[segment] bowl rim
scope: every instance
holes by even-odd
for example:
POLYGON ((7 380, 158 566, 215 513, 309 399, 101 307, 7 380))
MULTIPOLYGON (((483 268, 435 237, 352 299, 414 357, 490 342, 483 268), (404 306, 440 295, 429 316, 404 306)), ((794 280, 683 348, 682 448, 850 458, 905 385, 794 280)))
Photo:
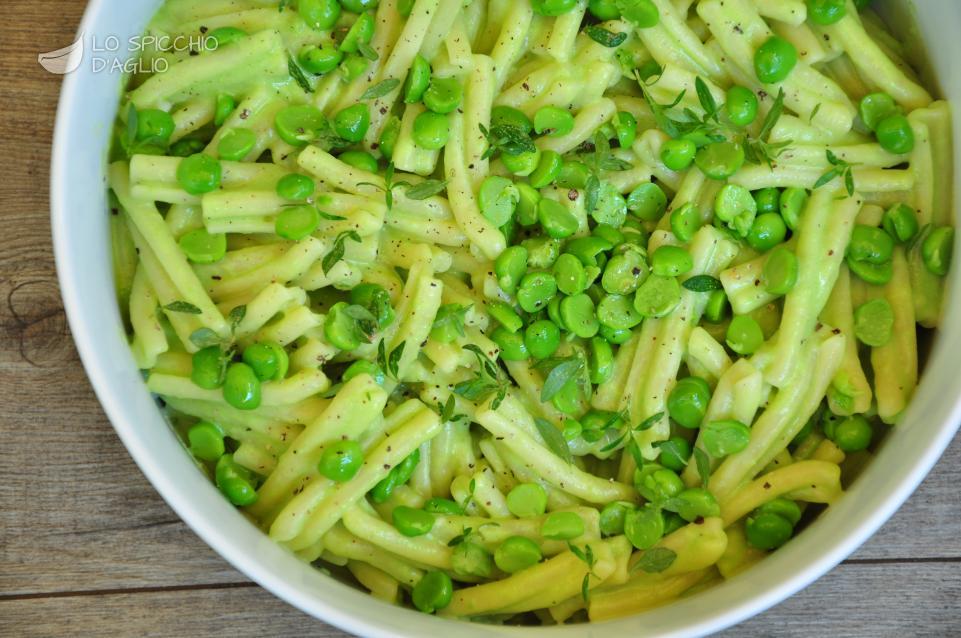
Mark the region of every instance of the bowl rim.
MULTIPOLYGON (((50 187, 51 227, 57 273, 68 324, 87 375, 109 421, 141 471, 164 500, 197 535, 232 566, 275 595, 313 617, 359 635, 389 638, 410 635, 411 629, 449 629, 455 626, 443 620, 394 606, 392 610, 402 617, 398 624, 381 622, 370 616, 347 611, 299 587, 296 579, 284 579, 270 563, 250 553, 234 534, 213 526, 200 506, 170 484, 142 436, 130 425, 135 416, 117 400, 108 371, 108 360, 95 346, 99 331, 77 290, 76 282, 84 275, 72 241, 65 228, 70 205, 69 179, 70 161, 68 129, 75 124, 84 73, 80 71, 64 76, 57 109, 51 158, 50 187)), ((741 599, 732 600, 715 614, 689 622, 669 622, 662 611, 682 607, 693 611, 724 584, 686 600, 621 620, 562 627, 532 627, 514 628, 472 625, 477 635, 494 636, 550 632, 550 636, 598 635, 612 625, 642 618, 655 618, 652 629, 659 636, 697 636, 728 628, 770 608, 812 583, 852 553, 882 526, 911 495, 939 459, 961 425, 961 396, 955 396, 934 436, 926 441, 914 462, 886 473, 890 489, 882 494, 861 495, 876 502, 865 517, 812 558, 807 558, 801 568, 774 579, 774 586, 741 599)), ((77 33, 92 33, 109 0, 90 0, 77 33)), ((347 599, 356 594, 358 603, 387 605, 330 578, 325 578, 331 588, 344 588, 347 599)), ((764 560, 769 567, 787 547, 764 560)), ((957 280, 951 286, 956 293, 961 285, 957 280)), ((750 572, 761 570, 765 565, 757 565, 750 572)))

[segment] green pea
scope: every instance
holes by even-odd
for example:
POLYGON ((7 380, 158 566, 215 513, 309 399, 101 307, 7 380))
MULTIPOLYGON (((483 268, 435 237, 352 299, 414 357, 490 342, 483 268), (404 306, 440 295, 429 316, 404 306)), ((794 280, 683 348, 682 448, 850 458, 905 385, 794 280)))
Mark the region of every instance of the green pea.
POLYGON ((624 223, 627 215, 627 205, 625 200, 616 187, 612 184, 608 182, 602 182, 598 191, 595 207, 591 215, 597 223, 618 227, 624 223))
POLYGON ((490 119, 491 127, 502 126, 510 126, 518 128, 525 134, 530 134, 534 127, 533 123, 524 112, 512 107, 503 105, 499 105, 492 108, 490 119))
POLYGON ((659 509, 649 504, 642 508, 625 512, 624 521, 624 534, 635 548, 645 550, 654 546, 664 535, 665 524, 663 515, 659 509))
POLYGON ((524 342, 528 351, 533 358, 542 359, 549 357, 554 354, 560 344, 560 329, 552 322, 546 319, 542 319, 532 323, 525 329, 524 342))
POLYGON ((637 120, 631 113, 624 111, 619 111, 614 118, 614 125, 619 148, 629 149, 633 145, 636 139, 637 129, 637 120))
POLYGON ((764 550, 773 550, 783 545, 793 536, 793 527, 789 521, 779 515, 768 513, 762 513, 750 516, 746 519, 745 528, 747 541, 751 546, 764 550))
POLYGON ((682 138, 665 141, 662 145, 660 151, 660 158, 663 164, 669 169, 675 171, 682 171, 689 167, 694 160, 697 148, 694 142, 688 139, 682 138))
POLYGON ((553 273, 559 290, 566 295, 572 295, 585 291, 589 284, 584 267, 578 259, 573 255, 566 253, 559 256, 553 267, 553 273))
POLYGON ((501 289, 510 294, 514 292, 520 280, 527 271, 528 259, 528 250, 523 246, 512 246, 505 249, 494 261, 494 271, 501 289))
POLYGON ((367 374, 379 385, 383 385, 386 377, 383 370, 375 363, 362 359, 354 362, 344 371, 341 377, 341 382, 346 383, 359 374, 367 374))
POLYGON ((670 218, 670 224, 672 232, 677 239, 685 243, 689 242, 700 228, 702 224, 700 213, 693 203, 688 202, 672 212, 670 218))
POLYGON ((350 293, 350 300, 352 304, 361 306, 369 311, 375 318, 379 328, 383 329, 392 323, 395 317, 394 311, 391 305, 390 294, 382 286, 371 283, 365 283, 355 286, 350 293))
POLYGON ((585 526, 582 518, 574 512, 566 511, 561 511, 557 512, 553 512, 546 517, 541 527, 541 535, 545 538, 556 540, 571 540, 583 535, 585 532, 585 526))
POLYGON ((713 142, 699 149, 695 157, 695 164, 707 177, 717 180, 724 180, 735 174, 743 164, 745 156, 743 147, 739 143, 726 141, 724 142, 713 142))
POLYGON ((320 223, 320 214, 314 205, 303 205, 284 207, 275 219, 275 231, 278 236, 293 241, 298 241, 312 234, 318 227, 320 223))
POLYGON ((577 5, 577 0, 532 0, 531 5, 536 14, 549 17, 559 16, 569 12, 577 5))
POLYGON ((863 343, 872 347, 879 347, 885 345, 891 338, 894 326, 894 315, 891 305, 886 299, 877 298, 860 305, 854 312, 854 329, 856 337, 863 343))
POLYGON ((515 219, 521 226, 528 227, 537 223, 537 206, 542 197, 538 191, 526 183, 522 182, 514 184, 518 191, 519 197, 515 211, 515 219))
POLYGON ((420 460, 420 450, 415 448, 415 451, 390 470, 387 476, 375 485, 375 487, 368 494, 375 503, 381 504, 387 501, 398 486, 406 484, 412 476, 420 460))
MULTIPOLYGON (((756 218, 757 206, 755 199, 745 187, 734 184, 726 184, 718 192, 715 198, 715 214, 718 219, 726 224, 743 237, 750 237, 751 231, 756 218)), ((763 232, 772 226, 770 219, 763 227, 759 229, 759 238, 761 245, 769 241, 763 232)))
POLYGON ((899 243, 906 243, 915 237, 919 231, 919 226, 916 213, 912 208, 902 203, 897 203, 885 211, 882 220, 882 225, 886 232, 899 243))
POLYGON ((181 187, 191 195, 201 195, 215 190, 220 187, 222 176, 222 167, 219 161, 208 155, 200 153, 181 159, 176 172, 176 178, 181 187))
POLYGON ((596 316, 594 302, 585 292, 575 295, 569 296, 562 299, 559 306, 560 314, 564 324, 570 332, 581 338, 590 338, 597 334, 599 327, 599 323, 596 316))
POLYGON ((872 131, 875 131, 879 123, 883 120, 898 113, 898 107, 893 98, 889 94, 882 92, 877 92, 866 95, 862 98, 859 104, 859 114, 866 127, 872 131))
POLYGON ((391 116, 388 120, 378 140, 377 147, 380 151, 383 157, 388 159, 392 158, 397 141, 399 139, 401 124, 399 118, 395 116, 391 116))
POLYGON ((539 546, 532 540, 522 536, 511 536, 504 540, 497 548, 494 554, 494 561, 498 568, 507 573, 514 573, 535 565, 543 558, 539 546))
POLYGON ((663 190, 656 184, 650 182, 639 185, 631 192, 627 199, 628 209, 640 219, 646 221, 656 221, 663 215, 667 206, 667 197, 663 190))
POLYGON ((575 160, 568 160, 563 162, 558 176, 555 183, 562 188, 575 189, 581 189, 585 188, 587 181, 590 176, 590 172, 587 166, 583 162, 575 160))
POLYGON ((525 152, 515 155, 504 153, 501 154, 501 160, 507 170, 514 175, 524 177, 529 176, 540 166, 541 154, 541 150, 536 150, 532 152, 525 152))
POLYGON ((436 113, 446 114, 452 112, 460 105, 463 95, 463 88, 460 82, 455 78, 443 78, 433 77, 423 96, 423 102, 428 109, 436 113))
POLYGON ((528 252, 528 263, 530 268, 539 269, 544 269, 552 267, 560 255, 561 245, 561 240, 542 236, 524 240, 521 244, 528 252))
POLYGON ((569 418, 564 421, 564 425, 562 431, 562 435, 566 441, 570 442, 575 440, 581 436, 583 429, 580 423, 572 418, 569 418))
POLYGON ((947 226, 934 228, 923 241, 921 248, 922 261, 929 272, 939 276, 944 276, 949 272, 953 251, 954 228, 947 226))
POLYGON ((588 236, 576 238, 568 242, 565 248, 566 252, 575 256, 586 266, 599 266, 599 258, 604 251, 612 250, 613 246, 608 240, 595 236, 588 236))
POLYGON ((613 376, 614 366, 614 357, 613 350, 610 343, 601 336, 591 338, 589 345, 589 356, 588 365, 590 381, 597 385, 604 383, 613 376))
POLYGON ((364 73, 369 65, 369 61, 361 55, 357 54, 352 54, 345 57, 340 67, 340 69, 345 81, 349 82, 357 78, 364 73))
POLYGON ((720 516, 720 507, 716 499, 706 488, 688 488, 683 491, 672 500, 672 506, 683 520, 689 522, 694 522, 700 519, 720 516))
POLYGON ((664 245, 657 248, 651 256, 651 270, 653 274, 663 277, 675 277, 688 273, 693 267, 693 260, 690 254, 684 249, 680 247, 669 245, 664 245))
POLYGON ((336 0, 298 0, 298 12, 303 19, 311 28, 326 31, 331 29, 337 22, 341 14, 341 4, 336 0))
POLYGON ((635 295, 634 304, 635 308, 643 317, 656 318, 665 316, 675 309, 681 300, 681 289, 676 277, 666 277, 654 274, 648 277, 639 287, 635 295))
POLYGON ((285 378, 289 365, 289 359, 287 353, 281 345, 273 342, 262 342, 253 344, 244 349, 243 361, 253 369, 259 380, 264 381, 277 381, 285 378))
POLYGON ((356 320, 352 317, 349 304, 339 301, 330 308, 324 322, 324 334, 327 341, 333 346, 345 351, 357 348, 361 343, 361 336, 356 320))
POLYGON ((570 112, 564 109, 552 106, 541 107, 536 113, 533 120, 534 130, 538 135, 544 134, 554 137, 560 137, 566 135, 572 131, 574 126, 574 117, 570 112))
POLYGON ((894 247, 894 239, 880 228, 859 224, 852 231, 851 238, 847 248, 847 256, 854 260, 868 262, 874 264, 880 264, 888 261, 892 258, 894 247))
POLYGON ((607 536, 615 536, 624 534, 626 515, 635 509, 632 504, 621 501, 615 501, 604 506, 600 514, 599 525, 602 535, 607 536))
POLYGON ((422 55, 416 55, 413 61, 404 85, 404 103, 411 104, 421 101, 430 84, 431 78, 431 68, 429 63, 422 55))
POLYGON ((640 28, 649 28, 657 25, 660 17, 659 11, 654 3, 650 0, 625 0, 618 2, 617 6, 621 13, 624 19, 640 28))
POLYGON ((763 267, 761 279, 767 292, 774 295, 784 295, 791 291, 797 282, 799 269, 798 260, 794 253, 785 247, 779 246, 770 253, 763 267))
POLYGON ((512 332, 502 326, 498 326, 490 335, 491 340, 500 348, 500 359, 507 361, 522 361, 528 359, 530 355, 526 345, 524 335, 518 332, 512 332))
POLYGON ((330 44, 324 44, 320 46, 313 45, 308 45, 302 48, 298 56, 299 63, 309 72, 318 75, 325 74, 336 69, 343 59, 344 55, 342 51, 330 44))
POLYGON ((376 158, 371 154, 364 151, 352 150, 354 151, 345 151, 338 156, 338 159, 348 165, 375 174, 378 170, 378 163, 376 158))
POLYGON ((668 396, 667 405, 669 417, 684 428, 695 429, 699 427, 706 413, 711 397, 711 391, 707 381, 702 378, 694 376, 690 376, 678 380, 668 396))
POLYGON ((742 86, 735 85, 728 89, 726 94, 725 111, 730 121, 739 126, 747 126, 754 122, 757 116, 758 110, 758 101, 756 96, 752 90, 742 86))
POLYGON ((820 25, 828 25, 836 23, 846 15, 846 5, 845 0, 806 0, 808 17, 813 22, 820 25))
POLYGON ((602 276, 601 283, 604 290, 611 294, 628 295, 636 291, 650 273, 643 253, 637 250, 626 250, 613 256, 606 265, 602 276))
POLYGON ((550 300, 557 292, 556 279, 548 272, 533 272, 525 275, 521 281, 516 295, 518 303, 525 312, 534 313, 545 307, 550 300))
POLYGON ((448 116, 430 111, 424 111, 415 118, 412 129, 412 137, 416 145, 427 150, 438 150, 444 147, 449 139, 449 121, 448 116))
POLYGON ((215 50, 229 45, 247 36, 247 32, 239 28, 227 26, 214 29, 207 34, 208 43, 205 46, 210 50, 215 50))
POLYGON ((426 511, 402 505, 394 508, 392 512, 392 521, 395 528, 403 535, 409 537, 421 536, 430 532, 433 527, 435 520, 434 515, 426 511))
POLYGON ((451 555, 451 563, 453 571, 460 576, 474 576, 484 578, 489 578, 493 571, 493 557, 482 545, 466 540, 457 544, 454 548, 451 555))
POLYGON ((293 173, 283 176, 277 183, 276 188, 276 193, 282 198, 293 201, 305 201, 315 192, 315 184, 310 178, 304 175, 293 173))
POLYGON ((520 198, 520 194, 512 181, 504 177, 496 176, 490 176, 485 179, 480 188, 478 196, 478 205, 483 216, 496 226, 500 227, 507 223, 512 218, 516 205, 520 198))
POLYGON ((616 330, 630 329, 640 324, 643 318, 633 306, 633 299, 628 296, 616 294, 608 294, 600 301, 597 307, 597 317, 600 324, 607 326, 616 330))
POLYGON ((773 188, 766 188, 755 191, 752 194, 756 204, 756 209, 759 214, 774 213, 779 213, 780 209, 780 201, 781 193, 779 189, 773 188))
POLYGON ((716 324, 722 322, 726 317, 730 308, 726 293, 722 290, 715 290, 710 293, 704 312, 704 317, 707 322, 716 324))
POLYGON ((598 224, 593 231, 593 235, 601 238, 608 242, 613 246, 618 246, 626 241, 626 239, 624 234, 617 228, 608 224, 598 224))
POLYGON ((518 518, 542 515, 546 511, 547 503, 547 493, 541 485, 536 483, 521 483, 513 488, 507 495, 506 500, 509 511, 518 518))
POLYGON ((762 344, 765 339, 761 328, 757 321, 748 315, 738 315, 731 320, 726 333, 726 344, 736 353, 742 355, 749 355, 754 353, 762 344))
POLYGON ((790 522, 793 527, 800 521, 802 514, 800 507, 794 501, 783 498, 775 498, 757 508, 756 513, 768 513, 778 515, 790 522))
POLYGON ((552 238, 559 239, 571 236, 578 230, 579 222, 572 212, 565 206, 555 200, 543 197, 538 204, 538 218, 545 232, 552 238))
POLYGON ((204 141, 194 138, 182 138, 169 147, 168 155, 172 157, 179 157, 184 158, 200 152, 207 146, 204 141))
POLYGON ((913 149, 915 144, 913 129, 905 116, 896 114, 885 118, 878 123, 875 132, 878 142, 883 149, 891 153, 900 154, 910 153, 913 149))
POLYGON ((456 516, 463 516, 465 512, 463 508, 459 504, 452 500, 438 497, 434 497, 427 500, 424 505, 424 511, 437 514, 456 516))
POLYGON ((446 607, 450 604, 453 594, 453 584, 451 578, 443 571, 433 570, 427 572, 414 587, 411 595, 413 604, 418 610, 429 614, 446 607))
POLYGON ((872 440, 873 432, 869 421, 862 415, 858 414, 846 418, 836 425, 831 438, 838 447, 845 453, 852 453, 868 448, 872 440))
POLYGON ((191 378, 194 384, 205 389, 215 389, 223 386, 226 368, 226 361, 221 347, 216 345, 200 349, 192 355, 192 363, 191 378))
POLYGON ((254 148, 257 142, 256 134, 252 130, 241 128, 234 128, 225 130, 218 144, 217 151, 221 159, 231 161, 243 161, 250 153, 254 148))
POLYGON ((807 191, 803 189, 794 187, 787 187, 781 194, 779 205, 780 213, 788 228, 793 231, 797 230, 802 212, 806 206, 809 197, 807 191))
POLYGON ((746 239, 749 245, 759 251, 764 252, 769 250, 784 241, 787 233, 787 228, 781 216, 777 213, 765 213, 755 218, 746 239))
POLYGON ((339 47, 342 52, 349 53, 358 53, 361 44, 369 43, 372 39, 375 27, 375 21, 372 13, 362 13, 351 26, 341 42, 339 47))
POLYGON ((165 111, 158 109, 145 109, 137 113, 137 128, 136 139, 140 141, 153 140, 155 139, 166 143, 174 132, 175 124, 171 115, 165 111))
POLYGON ((660 455, 659 453, 658 461, 665 467, 676 472, 680 472, 685 469, 692 453, 690 443, 682 437, 678 436, 673 436, 659 446, 660 455))
POLYGON ((224 454, 218 460, 215 469, 215 482, 218 488, 233 505, 241 507, 253 504, 257 499, 257 493, 253 483, 251 473, 240 465, 235 463, 231 454, 224 454))
POLYGON ((707 452, 714 458, 720 458, 743 451, 750 443, 750 430, 748 426, 736 420, 721 420, 710 422, 702 426, 700 437, 707 452))
POLYGON ((351 142, 358 143, 362 141, 370 125, 370 118, 368 108, 366 104, 355 104, 339 111, 335 116, 333 122, 333 126, 336 133, 342 138, 351 142))
POLYGON ((875 285, 883 285, 889 282, 893 275, 893 268, 892 261, 887 261, 879 264, 875 264, 867 261, 860 261, 847 257, 846 262, 851 272, 868 283, 875 285))
POLYGON ((275 117, 275 128, 279 136, 287 143, 297 147, 305 146, 318 137, 327 124, 326 120, 321 112, 313 106, 307 105, 293 105, 281 109, 275 117))
POLYGON ((325 447, 318 464, 318 470, 321 475, 335 482, 344 482, 353 478, 364 464, 364 455, 363 450, 357 442, 349 440, 341 440, 332 443, 325 447))
POLYGON ((217 461, 225 452, 224 433, 220 427, 213 423, 206 421, 201 421, 194 425, 188 430, 187 435, 191 453, 198 459, 208 461, 217 461))
POLYGON ((182 236, 178 242, 180 248, 191 262, 201 264, 207 264, 217 262, 224 258, 227 248, 226 235, 221 233, 210 234, 205 228, 200 228, 188 232, 182 236))
POLYGON ((233 407, 240 410, 253 410, 260 406, 261 400, 261 384, 252 368, 245 363, 232 363, 227 368, 223 386, 223 396, 226 402, 233 407))
POLYGON ((779 83, 785 80, 797 64, 797 52, 793 44, 779 36, 772 36, 757 49, 754 56, 754 67, 757 77, 762 83, 769 84, 779 83))
POLYGON ((341 4, 347 11, 358 14, 365 11, 376 9, 379 3, 379 0, 340 0, 341 4))
POLYGON ((588 9, 591 14, 601 21, 605 21, 614 20, 620 17, 620 11, 616 0, 589 0, 588 9))
POLYGON ((563 161, 560 155, 554 151, 548 150, 542 152, 538 163, 536 167, 529 177, 531 186, 538 189, 546 187, 553 183, 560 174, 563 161))

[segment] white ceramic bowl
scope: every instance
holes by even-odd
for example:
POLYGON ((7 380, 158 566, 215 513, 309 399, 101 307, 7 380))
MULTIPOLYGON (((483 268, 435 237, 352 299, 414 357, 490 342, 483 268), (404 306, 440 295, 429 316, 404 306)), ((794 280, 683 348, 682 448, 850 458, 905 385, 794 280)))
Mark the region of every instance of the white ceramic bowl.
MULTIPOLYGON (((152 400, 128 350, 113 290, 105 195, 105 158, 121 84, 120 74, 94 70, 91 59, 127 59, 127 39, 140 34, 159 4, 158 0, 91 0, 81 26, 88 54, 78 70, 64 79, 56 127, 51 180, 52 223, 57 265, 66 311, 77 347, 98 397, 121 439, 148 479, 184 521, 231 564, 270 591, 309 614, 354 633, 370 637, 442 635, 446 630, 464 638, 488 636, 549 634, 554 637, 697 636, 720 630, 765 610, 814 581, 855 550, 887 520, 917 487, 952 439, 961 418, 961 382, 955 354, 961 350, 961 278, 952 276, 944 331, 937 342, 917 394, 901 425, 891 431, 880 453, 844 498, 789 544, 742 576, 681 602, 637 616, 600 624, 547 628, 514 628, 461 624, 390 606, 320 573, 275 544, 242 517, 195 468, 152 400), (99 49, 113 48, 112 34, 121 45, 119 51, 91 51, 94 37, 99 49)), ((955 0, 923 0, 918 7, 920 29, 930 48, 931 63, 945 97, 953 101, 956 122, 961 123, 961 71, 950 68, 961 56, 961 9, 955 0)), ((955 165, 961 168, 961 124, 955 128, 955 165)))

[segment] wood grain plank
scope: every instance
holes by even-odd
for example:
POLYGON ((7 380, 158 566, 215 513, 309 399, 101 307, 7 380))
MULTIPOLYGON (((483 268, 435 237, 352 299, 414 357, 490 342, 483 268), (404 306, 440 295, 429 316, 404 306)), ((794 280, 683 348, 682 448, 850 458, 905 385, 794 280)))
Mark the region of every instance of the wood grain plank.
MULTIPOLYGON (((0 601, 0 620, 5 620, 8 634, 25 638, 76 635, 174 637, 189 635, 195 637, 230 635, 238 638, 263 636, 297 638, 307 635, 329 638, 343 638, 348 635, 300 612, 257 587, 220 589, 178 590, 6 601, 0 601)), ((807 638, 820 635, 841 636, 869 636, 873 638, 944 637, 961 635, 961 619, 956 602, 961 596, 960 564, 919 564, 845 565, 773 609, 719 635, 726 638, 750 637, 807 638)))

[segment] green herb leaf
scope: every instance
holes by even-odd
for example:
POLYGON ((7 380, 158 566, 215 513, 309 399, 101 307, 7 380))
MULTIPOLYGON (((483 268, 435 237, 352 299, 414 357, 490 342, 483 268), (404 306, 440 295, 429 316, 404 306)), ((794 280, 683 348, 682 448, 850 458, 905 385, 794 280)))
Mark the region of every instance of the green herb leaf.
POLYGON ((668 548, 662 547, 654 547, 645 551, 637 562, 632 568, 632 570, 639 569, 647 573, 661 573, 670 567, 674 562, 677 557, 677 553, 668 548))
POLYGON ((480 130, 487 140, 488 147, 481 159, 486 159, 490 157, 498 151, 504 154, 515 156, 528 152, 536 152, 536 147, 528 134, 522 129, 512 124, 497 124, 489 130, 483 125, 479 125, 480 130))
POLYGON ((382 97, 387 95, 400 86, 400 80, 395 78, 390 78, 382 81, 377 84, 370 87, 359 97, 360 101, 364 101, 382 97))
POLYGON ((454 547, 467 540, 472 532, 472 527, 464 527, 461 534, 458 535, 453 538, 447 543, 448 547, 454 547))
POLYGON ((534 421, 538 431, 548 448, 557 456, 569 464, 573 463, 573 457, 567 442, 560 431, 551 422, 539 417, 535 417, 534 421))
POLYGON ((593 25, 585 28, 584 32, 594 41, 608 48, 615 48, 624 43, 627 38, 627 34, 622 32, 615 33, 597 25, 593 25))
POLYGON ((139 127, 139 115, 135 105, 131 102, 127 111, 127 119, 125 132, 121 139, 125 142, 124 146, 129 149, 135 144, 139 127))
POLYGON ((378 53, 368 44, 363 42, 358 44, 358 52, 365 58, 370 61, 377 61, 379 57, 378 53))
POLYGON ((406 341, 402 341, 398 346, 391 351, 387 358, 386 372, 396 379, 398 376, 400 362, 406 347, 406 341))
POLYGON ((696 292, 710 292, 724 288, 719 279, 709 275, 702 274, 693 276, 684 281, 682 285, 685 289, 696 292))
POLYGON ((321 218, 326 220, 335 221, 345 221, 346 218, 338 215, 327 213, 318 209, 318 213, 321 218))
POLYGON ((545 380, 542 389, 540 397, 541 402, 545 402, 549 401, 561 391, 568 382, 575 381, 585 368, 583 359, 576 357, 570 357, 554 366, 545 380))
POLYGON ((600 453, 604 453, 612 451, 622 444, 628 433, 624 432, 614 440, 602 447, 599 451, 600 453))
POLYGON ((288 55, 288 70, 290 75, 305 93, 313 93, 314 90, 303 71, 292 56, 288 55))
POLYGON ((771 108, 766 115, 761 128, 758 138, 762 141, 767 142, 771 132, 783 113, 785 96, 783 88, 779 88, 778 94, 771 108))
POLYGON ((455 304, 443 304, 438 310, 431 330, 445 331, 449 329, 461 337, 465 336, 465 328, 466 314, 473 307, 470 305, 455 304))
POLYGON ((601 183, 597 176, 592 173, 588 178, 585 188, 586 193, 585 204, 585 208, 588 213, 593 213, 596 209, 600 194, 601 183))
POLYGON ((702 449, 696 446, 693 451, 692 457, 696 465, 696 468, 703 487, 707 488, 710 477, 710 460, 706 452, 702 449))
POLYGON ((169 312, 175 312, 180 313, 197 315, 202 314, 202 311, 195 305, 185 301, 177 300, 162 307, 169 312))
POLYGON ((360 243, 361 239, 358 233, 353 230, 340 232, 336 237, 332 249, 324 257, 322 261, 322 270, 326 276, 337 263, 342 260, 345 252, 345 243, 348 239, 355 242, 360 243))
POLYGON ((242 322, 246 315, 247 311, 247 305, 240 305, 231 310, 228 315, 228 320, 232 329, 237 327, 242 322))
POLYGON ((618 172, 621 171, 625 171, 633 168, 633 165, 628 161, 612 156, 608 156, 600 160, 599 165, 602 170, 618 172))
POLYGON ((221 340, 218 334, 210 328, 206 327, 202 327, 192 332, 188 339, 197 347, 202 349, 211 346, 220 344, 221 340))
POLYGON ((812 110, 809 116, 809 123, 813 122, 813 120, 816 116, 820 110, 822 106, 822 103, 818 102, 812 110))
POLYGON ((665 413, 661 411, 647 418, 638 425, 633 429, 636 432, 649 430, 663 418, 665 413))
POLYGON ((409 187, 404 191, 404 195, 409 199, 416 200, 423 200, 436 195, 444 191, 448 185, 446 180, 429 179, 417 184, 409 187))
POLYGON ((702 108, 705 112, 705 118, 718 120, 718 106, 709 88, 699 75, 695 80, 695 86, 697 95, 702 108))
POLYGON ((591 573, 590 572, 586 573, 582 581, 581 588, 581 596, 586 605, 590 599, 589 594, 590 594, 589 590, 591 573))
POLYGON ((628 451, 631 455, 638 469, 644 466, 645 461, 637 443, 635 439, 632 436, 626 447, 628 451))

